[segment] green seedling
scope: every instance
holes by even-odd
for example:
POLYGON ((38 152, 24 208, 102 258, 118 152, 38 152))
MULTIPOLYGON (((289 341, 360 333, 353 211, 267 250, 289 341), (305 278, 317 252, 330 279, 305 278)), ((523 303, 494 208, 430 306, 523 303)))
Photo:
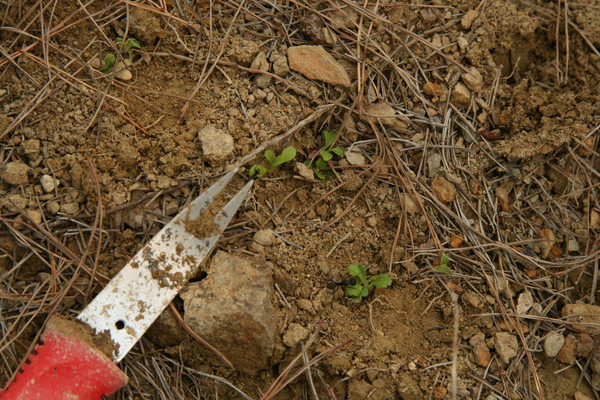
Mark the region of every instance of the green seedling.
POLYGON ((309 155, 309 160, 307 163, 308 167, 316 157, 317 158, 314 164, 313 169, 318 178, 324 181, 329 181, 325 174, 330 173, 331 169, 329 163, 333 159, 334 155, 343 156, 345 151, 340 147, 333 147, 333 144, 336 137, 336 133, 331 131, 325 131, 323 132, 325 143, 324 147, 317 152, 314 152, 309 155))
MULTIPOLYGON (((128 38, 125 42, 123 38, 119 37, 116 41, 122 48, 122 49, 125 54, 124 59, 116 64, 116 69, 118 69, 131 65, 136 56, 139 54, 142 47, 140 43, 136 40, 132 38, 128 38)), ((104 66, 99 70, 105 74, 109 74, 115 65, 116 57, 114 54, 110 53, 105 56, 104 61, 104 66)))
POLYGON ((273 171, 277 167, 282 164, 289 161, 293 160, 296 155, 296 149, 293 147, 288 147, 283 150, 279 156, 276 156, 272 150, 267 150, 264 155, 268 162, 269 162, 269 166, 267 167, 260 165, 255 165, 250 168, 249 173, 251 177, 256 179, 261 177, 265 174, 273 171))
POLYGON ((356 284, 346 286, 346 293, 349 297, 353 297, 355 302, 359 303, 362 299, 367 297, 372 289, 377 288, 385 288, 391 285, 392 281, 389 275, 385 274, 381 274, 376 276, 367 277, 367 271, 363 264, 353 264, 348 267, 348 273, 356 278, 356 284))
POLYGON ((452 274, 455 272, 451 268, 446 265, 449 263, 449 258, 447 254, 443 254, 441 258, 440 257, 440 261, 439 265, 434 267, 433 270, 437 272, 440 272, 446 274, 452 274))

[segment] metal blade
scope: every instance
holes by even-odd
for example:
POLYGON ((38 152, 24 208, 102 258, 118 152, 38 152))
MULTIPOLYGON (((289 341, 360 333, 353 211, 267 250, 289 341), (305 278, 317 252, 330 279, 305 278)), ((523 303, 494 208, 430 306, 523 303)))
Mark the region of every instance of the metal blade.
POLYGON ((141 251, 136 254, 81 313, 77 318, 95 329, 97 335, 109 335, 114 345, 112 357, 115 362, 120 361, 141 337, 182 288, 196 273, 202 261, 210 252, 251 188, 253 181, 248 182, 224 208, 218 205, 224 203, 218 199, 213 203, 214 198, 221 192, 235 174, 235 170, 227 174, 194 201, 163 228, 141 251))

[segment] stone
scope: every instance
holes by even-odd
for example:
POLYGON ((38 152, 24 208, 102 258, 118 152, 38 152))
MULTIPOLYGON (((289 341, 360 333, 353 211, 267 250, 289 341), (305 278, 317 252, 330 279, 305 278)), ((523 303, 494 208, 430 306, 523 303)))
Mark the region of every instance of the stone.
POLYGON ((509 212, 510 210, 509 194, 509 190, 507 187, 503 186, 498 186, 495 190, 496 197, 500 206, 504 212, 509 212))
POLYGON ((22 196, 18 194, 15 194, 8 197, 6 202, 4 202, 4 207, 10 211, 11 212, 19 212, 27 207, 28 203, 28 200, 22 196))
POLYGON ((273 245, 274 241, 275 238, 273 234, 273 230, 269 229, 264 229, 256 232, 254 236, 254 241, 259 244, 263 246, 269 246, 273 245))
POLYGON ((28 157, 30 161, 35 161, 38 157, 40 154, 41 148, 41 144, 39 140, 37 139, 29 139, 31 140, 26 140, 22 142, 21 147, 23 150, 24 154, 28 157))
POLYGON ((438 174, 437 173, 439 170, 441 164, 442 158, 442 156, 438 153, 431 153, 427 159, 427 160, 428 171, 429 177, 433 177, 438 174))
POLYGON ((480 73, 477 68, 473 67, 468 69, 468 73, 464 73, 462 76, 462 80, 469 90, 476 93, 482 90, 483 86, 483 79, 480 73))
POLYGON ((438 199, 443 202, 451 202, 455 200, 457 193, 455 186, 444 178, 439 177, 432 180, 431 184, 431 188, 435 194, 438 199))
MULTIPOLYGON (((259 52, 251 65, 251 69, 253 69, 267 72, 269 69, 269 63, 266 56, 266 53, 263 51, 259 52)), ((271 76, 263 74, 255 74, 254 81, 257 87, 264 88, 268 87, 271 82, 272 78, 271 76)))
POLYGON ((14 161, 6 164, 2 170, 1 176, 2 180, 11 185, 20 185, 26 183, 28 180, 28 175, 29 167, 25 164, 19 161, 14 161))
POLYGON ((461 51, 461 53, 467 50, 469 46, 469 44, 467 40, 463 37, 461 36, 456 39, 456 42, 458 46, 461 51))
POLYGON ((170 179, 168 176, 164 175, 158 175, 157 178, 157 188, 160 189, 166 189, 170 187, 170 179))
POLYGON ((199 131, 198 136, 202 143, 202 148, 205 160, 210 163, 213 167, 223 165, 226 161, 230 159, 233 154, 234 148, 234 140, 232 136, 211 125, 207 125, 203 129, 199 131))
POLYGON ((283 55, 280 55, 273 63, 273 72, 277 75, 283 77, 285 77, 290 71, 290 70, 287 57, 283 55))
POLYGON ((575 322, 573 328, 587 333, 593 335, 600 333, 600 306, 585 304, 566 304, 562 310, 562 315, 568 322, 575 322))
POLYGON ((590 227, 591 229, 595 229, 599 227, 600 225, 600 213, 596 212, 595 210, 591 210, 589 214, 590 227))
POLYGON ((549 357, 556 357, 559 352, 563 346, 565 342, 565 338, 563 334, 559 332, 554 331, 549 333, 546 337, 544 341, 543 348, 545 355, 549 357))
POLYGON ((563 345, 559 351, 556 357, 557 361, 566 364, 574 364, 576 360, 576 350, 577 340, 576 336, 572 334, 568 334, 565 340, 563 345))
POLYGON ((397 390, 399 395, 402 400, 423 400, 424 396, 420 388, 420 385, 408 374, 398 374, 397 381, 397 390))
POLYGON ((58 213, 60 210, 60 204, 56 201, 50 201, 46 206, 46 208, 50 213, 54 215, 58 213))
POLYGON ((275 319, 275 312, 271 301, 273 293, 273 280, 271 271, 265 266, 249 259, 218 250, 211 262, 207 277, 201 281, 187 285, 180 294, 184 302, 185 321, 193 330, 216 348, 242 372, 254 375, 260 371, 268 368, 277 340, 277 325, 275 319))
POLYGON ((442 95, 443 91, 442 87, 438 84, 431 82, 426 82, 423 86, 423 91, 426 95, 434 97, 438 97, 442 95))
POLYGON ((517 304, 516 309, 518 314, 524 314, 532 308, 534 302, 530 291, 524 291, 519 295, 517 304))
POLYGON ((451 101, 458 106, 466 109, 470 106, 471 98, 471 93, 467 87, 463 83, 459 82, 454 86, 452 92, 451 101))
POLYGON ((61 184, 59 180, 50 175, 42 175, 42 177, 40 177, 40 183, 44 192, 49 193, 53 192, 58 185, 61 184))
POLYGON ((305 45, 303 46, 296 46, 288 48, 288 59, 290 69, 300 73, 308 78, 328 83, 337 86, 349 87, 351 83, 350 78, 348 74, 341 64, 339 64, 322 46, 311 46, 305 45))
POLYGON ((461 19, 461 25, 464 30, 469 30, 474 20, 478 16, 478 12, 475 10, 470 10, 465 13, 461 19))
POLYGON ((291 348, 295 348, 299 342, 307 338, 309 334, 308 330, 302 326, 296 323, 290 323, 287 330, 283 336, 283 341, 285 345, 291 348))
POLYGON ((399 197, 400 203, 402 207, 406 209, 407 213, 412 214, 414 214, 421 211, 418 205, 410 194, 406 193, 401 193, 399 197))
POLYGON ((509 363, 512 358, 516 356, 519 349, 519 345, 518 340, 516 336, 509 333, 503 332, 497 332, 495 335, 495 348, 502 361, 506 364, 509 363))
POLYGON ((409 124, 397 118, 397 114, 395 109, 388 102, 382 101, 381 102, 375 103, 370 104, 364 107, 364 111, 370 117, 374 117, 386 126, 396 129, 407 129, 409 124))
POLYGON ((360 177, 351 170, 346 170, 342 172, 341 177, 344 184, 341 189, 347 190, 353 192, 358 190, 362 188, 364 183, 361 177, 360 177))
POLYGON ((314 175, 314 171, 306 165, 304 163, 298 162, 295 165, 295 169, 299 176, 309 181, 313 181, 315 180, 314 175))
POLYGON ((484 333, 480 332, 470 338, 469 343, 473 349, 473 353, 476 364, 482 367, 487 367, 491 359, 491 354, 486 342, 484 333))
POLYGON ((345 153, 345 156, 347 160, 350 165, 365 165, 366 161, 364 156, 360 150, 358 149, 352 149, 354 150, 345 153))
POLYGON ((68 202, 70 203, 65 203, 60 206, 60 212, 70 215, 75 215, 79 213, 79 204, 76 202, 68 202))
POLYGON ((185 330, 175 316, 170 308, 166 308, 159 316, 150 327, 148 331, 145 335, 149 340, 160 348, 164 348, 179 345, 187 336, 185 330))

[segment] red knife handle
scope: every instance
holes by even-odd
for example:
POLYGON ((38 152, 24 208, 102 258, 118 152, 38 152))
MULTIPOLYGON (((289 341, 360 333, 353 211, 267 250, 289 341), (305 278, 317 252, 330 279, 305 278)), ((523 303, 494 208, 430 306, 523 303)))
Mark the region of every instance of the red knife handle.
POLYGON ((48 323, 46 329, 41 337, 42 344, 36 346, 35 351, 22 366, 22 371, 10 385, 6 391, 0 391, 0 400, 64 400, 68 399, 91 400, 100 400, 103 395, 108 396, 127 384, 127 376, 105 354, 98 350, 73 322, 53 317, 48 323))

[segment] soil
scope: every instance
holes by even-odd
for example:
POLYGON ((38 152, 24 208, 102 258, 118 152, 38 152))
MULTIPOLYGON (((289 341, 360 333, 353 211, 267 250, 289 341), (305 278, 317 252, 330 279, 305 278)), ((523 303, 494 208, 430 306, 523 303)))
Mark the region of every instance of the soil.
MULTIPOLYGON (((6 53, 0 61, 2 170, 0 247, 1 309, 4 316, 2 351, 12 354, 0 367, 2 385, 11 377, 49 312, 76 313, 167 222, 219 176, 262 144, 285 133, 325 105, 332 104, 319 118, 270 148, 296 147, 296 162, 303 162, 323 146, 323 130, 338 132, 337 145, 365 156, 363 165, 335 156, 327 181, 307 179, 291 161, 260 178, 219 246, 225 251, 263 257, 281 291, 274 300, 281 335, 293 323, 322 334, 308 352, 310 357, 344 342, 351 341, 315 367, 312 378, 320 398, 377 399, 451 398, 454 355, 459 398, 571 399, 576 391, 592 399, 596 395, 579 368, 570 368, 542 352, 543 337, 552 330, 573 330, 560 322, 562 305, 595 298, 600 206, 598 201, 600 82, 600 49, 600 10, 593 0, 570 4, 568 33, 563 21, 556 32, 556 3, 458 0, 429 7, 382 2, 364 7, 351 1, 330 1, 304 7, 280 3, 267 14, 265 2, 248 2, 232 25, 239 2, 166 2, 170 17, 152 6, 129 5, 131 16, 127 27, 123 2, 91 2, 84 13, 75 2, 55 1, 49 23, 58 28, 58 21, 78 22, 52 33, 49 47, 38 44, 7 62, 6 53), (346 68, 353 83, 350 88, 334 87, 292 72, 259 89, 255 74, 247 72, 260 50, 281 57, 291 45, 320 44, 346 68), (126 31, 140 41, 148 58, 134 61, 132 81, 104 78, 80 61, 100 59, 112 51, 108 43, 126 31), (347 280, 349 264, 365 264, 370 275, 388 273, 394 281, 390 288, 376 290, 360 304, 346 297, 343 287, 327 288, 328 282, 347 280), (502 362, 495 347, 496 332, 516 332, 507 322, 522 292, 533 292, 537 309, 520 318, 519 352, 509 363, 502 362), (234 152, 221 164, 206 159, 198 132, 210 124, 234 137, 234 152), (393 126, 363 115, 363 106, 383 101, 390 103, 402 118, 393 126), (477 365, 469 339, 483 331, 493 359, 487 368, 477 365), (467 85, 471 98, 464 104, 452 92, 470 67, 482 76, 476 91, 467 85), (298 29, 298 22, 315 8, 338 42, 329 42, 321 27, 298 29), (422 89, 428 81, 435 90, 413 93, 394 68, 407 70, 422 89), (45 304, 34 318, 17 319, 27 298, 45 304), (267 228, 278 234, 271 246, 258 245, 252 235, 267 228), (450 255, 451 276, 434 270, 443 253, 450 255), (19 161, 29 167, 23 180, 8 164, 19 161), (439 47, 439 53, 414 39, 407 29, 439 47), (60 183, 48 190, 39 183, 46 174, 60 183), (366 55, 356 49, 357 34, 370 46, 366 55), (373 23, 373 14, 388 20, 373 23), (85 16, 95 15, 97 26, 85 16)), ((196 370, 223 377, 254 398, 259 398, 300 349, 283 347, 270 369, 252 377, 209 362, 205 350, 186 339, 182 345, 161 349, 149 336, 123 364, 130 367, 144 355, 161 353, 196 370)), ((179 398, 240 398, 230 387, 186 372, 177 387, 194 387, 189 378, 201 379, 202 396, 182 389, 179 398)), ((305 373, 274 398, 309 398, 310 389, 305 373)), ((3 25, 20 26, 36 8, 8 6, 3 25)), ((5 29, 0 38, 11 53, 34 42, 5 29)), ((142 383, 115 396, 159 398, 156 387, 142 383)), ((261 152, 239 168, 244 181, 251 165, 267 162, 261 152)), ((132 366, 127 374, 142 373, 132 366)))

